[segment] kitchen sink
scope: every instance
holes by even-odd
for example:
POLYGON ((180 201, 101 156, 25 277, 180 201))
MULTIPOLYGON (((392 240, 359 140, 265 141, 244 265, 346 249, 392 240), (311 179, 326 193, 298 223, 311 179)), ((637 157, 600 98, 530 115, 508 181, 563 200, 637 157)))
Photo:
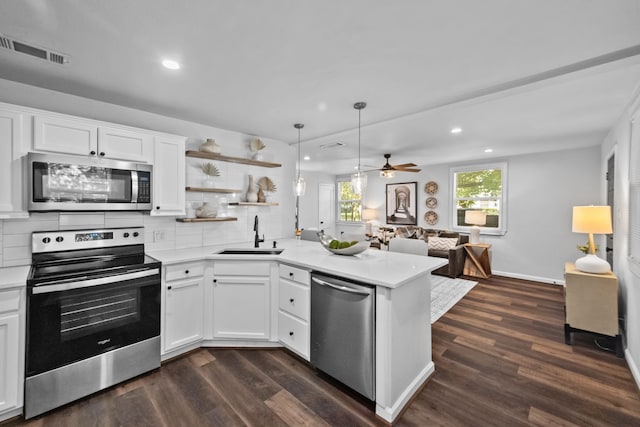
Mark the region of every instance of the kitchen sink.
POLYGON ((278 255, 283 252, 284 249, 261 249, 257 248, 255 249, 229 249, 218 252, 217 254, 228 255, 278 255))

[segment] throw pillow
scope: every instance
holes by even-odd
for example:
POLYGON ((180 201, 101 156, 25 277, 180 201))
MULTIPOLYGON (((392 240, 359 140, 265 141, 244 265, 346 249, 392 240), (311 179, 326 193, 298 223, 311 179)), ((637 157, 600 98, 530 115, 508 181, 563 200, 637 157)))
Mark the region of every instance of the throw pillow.
POLYGON ((395 235, 398 237, 407 238, 414 238, 414 231, 409 229, 408 227, 397 227, 395 231, 395 235))
POLYGON ((428 245, 429 249, 438 250, 449 250, 453 248, 457 245, 457 238, 429 237, 428 241, 428 245))

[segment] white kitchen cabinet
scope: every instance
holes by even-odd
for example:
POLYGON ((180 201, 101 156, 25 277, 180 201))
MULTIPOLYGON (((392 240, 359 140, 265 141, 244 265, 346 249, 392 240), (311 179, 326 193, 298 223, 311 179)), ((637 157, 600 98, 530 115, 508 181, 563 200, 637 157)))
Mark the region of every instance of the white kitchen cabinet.
POLYGON ((278 318, 278 338, 285 346, 309 361, 310 351, 310 271, 284 264, 280 264, 279 269, 279 288, 278 297, 279 301, 278 318))
POLYGON ((25 200, 26 187, 23 183, 22 173, 23 169, 22 153, 21 151, 26 132, 25 126, 29 116, 10 109, 0 108, 0 218, 23 218, 28 217, 25 200))
POLYGON ((98 155, 101 156, 104 152, 104 157, 134 161, 139 162, 149 162, 152 158, 154 137, 151 134, 116 128, 102 126, 98 128, 98 155))
POLYGON ((24 288, 18 288, 0 291, 0 420, 16 415, 16 410, 23 406, 24 346, 24 339, 20 339, 24 334, 24 288))
POLYGON ((224 261, 215 261, 213 268, 212 290, 211 294, 212 302, 212 334, 214 339, 227 339, 266 340, 270 339, 270 270, 273 263, 268 262, 224 261))
POLYGON ((184 155, 185 145, 185 139, 180 137, 156 137, 154 144, 153 195, 153 208, 150 214, 160 216, 164 215, 168 216, 185 215, 185 159, 184 155))
POLYGON ((102 126, 95 122, 71 118, 42 115, 35 115, 33 123, 33 150, 78 155, 94 156, 98 158, 104 158, 140 162, 150 162, 153 157, 153 134, 141 132, 116 127, 102 126))
POLYGON ((204 262, 192 262, 165 266, 163 289, 164 298, 163 311, 163 331, 162 335, 163 349, 163 354, 174 351, 180 348, 200 341, 203 335, 204 285, 204 262))
POLYGON ((98 155, 97 138, 97 126, 93 123, 59 117, 36 115, 33 122, 33 150, 82 155, 98 155))

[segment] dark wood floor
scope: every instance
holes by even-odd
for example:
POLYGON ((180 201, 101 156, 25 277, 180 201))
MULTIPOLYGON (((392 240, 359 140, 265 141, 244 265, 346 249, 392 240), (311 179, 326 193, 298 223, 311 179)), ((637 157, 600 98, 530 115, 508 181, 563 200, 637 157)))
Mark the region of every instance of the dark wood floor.
MULTIPOLYGON (((640 426, 640 395, 625 361, 595 347, 593 337, 576 335, 573 346, 564 345, 562 287, 518 280, 495 277, 480 282, 468 295, 433 325, 433 356, 437 371, 397 422, 401 426, 516 426, 523 425, 568 426, 577 425, 640 426)), ((29 421, 13 420, 7 426, 237 426, 246 425, 269 426, 351 426, 384 425, 366 404, 325 379, 295 357, 283 350, 202 349, 166 364, 159 370, 29 421)))

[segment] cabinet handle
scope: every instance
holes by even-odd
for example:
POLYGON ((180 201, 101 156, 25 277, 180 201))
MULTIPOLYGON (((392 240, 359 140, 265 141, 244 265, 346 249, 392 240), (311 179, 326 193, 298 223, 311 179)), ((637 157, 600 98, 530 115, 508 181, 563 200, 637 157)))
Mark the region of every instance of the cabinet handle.
POLYGON ((217 279, 213 279, 213 283, 217 283, 217 279))
POLYGON ((172 289, 172 286, 167 286, 167 289, 170 290, 172 289))
POLYGON ((189 274, 189 270, 185 270, 185 274, 189 275, 187 274, 189 274))
POLYGON ((96 155, 96 151, 92 150, 91 152, 90 150, 90 155, 96 155))
POLYGON ((290 303, 293 304, 294 303, 294 299, 292 298, 290 298, 290 303))
POLYGON ((292 273, 291 271, 289 274, 290 277, 293 277, 294 275, 293 271, 292 273))
POLYGON ((289 333, 290 336, 293 336, 294 334, 293 330, 292 332, 291 330, 289 333))
POLYGON ((160 210, 160 206, 156 206, 156 210, 160 210))
POLYGON ((106 156, 105 155, 105 152, 101 152, 98 154, 102 157, 106 156))

